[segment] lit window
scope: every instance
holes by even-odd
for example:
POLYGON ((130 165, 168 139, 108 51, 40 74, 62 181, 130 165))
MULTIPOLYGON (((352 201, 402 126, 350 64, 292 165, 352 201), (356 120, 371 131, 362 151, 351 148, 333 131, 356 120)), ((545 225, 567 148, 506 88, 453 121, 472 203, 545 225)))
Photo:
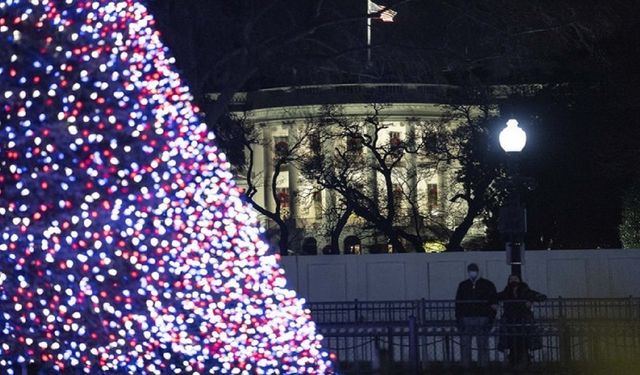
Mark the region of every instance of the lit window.
POLYGON ((279 204, 281 212, 282 217, 289 217, 290 213, 290 193, 289 188, 278 188, 277 191, 277 200, 279 204))
POLYGON ((389 141, 390 145, 394 147, 398 147, 402 145, 402 141, 401 137, 400 132, 394 131, 390 131, 389 134, 389 141))
POLYGON ((358 255, 362 254, 361 245, 359 244, 355 244, 351 246, 350 247, 349 252, 352 254, 358 255))
POLYGON ((391 151, 396 157, 400 157, 401 156, 403 152, 404 144, 401 138, 400 132, 395 131, 391 131, 390 133, 389 131, 389 143, 391 151))

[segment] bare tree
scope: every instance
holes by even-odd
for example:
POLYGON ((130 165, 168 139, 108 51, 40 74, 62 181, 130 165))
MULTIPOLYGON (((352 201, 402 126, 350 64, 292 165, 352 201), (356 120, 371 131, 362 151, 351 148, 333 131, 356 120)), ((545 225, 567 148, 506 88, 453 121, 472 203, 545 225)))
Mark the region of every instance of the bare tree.
POLYGON ((440 121, 444 123, 453 123, 457 125, 447 134, 440 134, 438 155, 448 161, 457 163, 458 167, 455 173, 455 183, 449 185, 454 189, 450 203, 463 202, 465 209, 463 214, 456 218, 454 229, 450 232, 447 245, 447 250, 461 250, 463 240, 477 219, 482 218, 495 203, 503 197, 504 186, 496 183, 504 174, 501 158, 502 154, 496 141, 498 137, 494 128, 496 121, 496 106, 486 105, 446 105, 447 111, 440 121))
MULTIPOLYGON (((329 254, 340 254, 340 239, 343 232, 353 214, 353 209, 347 200, 339 198, 337 202, 333 202, 322 210, 323 219, 320 229, 320 234, 325 237, 329 238, 329 254)), ((344 253, 348 253, 348 249, 344 249, 344 253)))
POLYGON ((390 130, 390 125, 384 121, 381 114, 385 105, 371 104, 369 115, 362 118, 347 117, 339 106, 323 106, 315 120, 314 125, 321 138, 325 152, 309 154, 301 163, 302 173, 319 185, 340 195, 345 214, 351 211, 364 221, 363 226, 385 236, 396 252, 406 252, 404 241, 408 242, 414 250, 420 248, 425 238, 429 236, 421 225, 414 225, 412 231, 406 229, 407 225, 401 225, 403 220, 408 218, 406 203, 415 192, 408 190, 409 178, 416 178, 406 171, 408 164, 408 155, 415 155, 421 150, 422 145, 413 141, 413 137, 409 135, 404 140, 400 134, 390 130))
POLYGON ((361 118, 345 115, 340 106, 323 106, 315 120, 315 129, 320 133, 325 152, 307 155, 301 162, 302 173, 319 185, 339 195, 345 212, 351 211, 363 220, 360 226, 384 235, 396 251, 406 251, 405 242, 415 251, 421 249, 426 241, 445 243, 448 250, 460 250, 463 241, 476 221, 480 220, 502 196, 501 186, 495 181, 503 175, 499 151, 494 149, 495 142, 491 127, 495 119, 496 107, 471 105, 443 105, 443 116, 436 121, 411 120, 404 124, 405 132, 404 138, 393 132, 383 117, 385 105, 371 104, 370 114, 361 118), (443 171, 448 171, 451 181, 447 183, 449 201, 439 197, 440 204, 428 206, 424 183, 443 171))
POLYGON ((215 126, 217 136, 217 144, 221 149, 226 154, 236 173, 245 186, 245 196, 258 212, 276 225, 276 229, 267 233, 270 238, 277 238, 278 247, 281 255, 287 255, 291 246, 292 236, 296 230, 295 219, 289 210, 293 203, 298 200, 300 192, 296 190, 283 191, 281 187, 282 183, 283 172, 291 172, 300 156, 308 147, 309 138, 312 133, 309 126, 301 126, 292 131, 285 141, 278 141, 273 139, 257 124, 248 119, 245 115, 229 114, 222 117, 215 126), (268 167, 257 171, 255 161, 264 155, 255 156, 257 152, 263 148, 270 148, 271 160, 265 160, 268 167), (265 192, 264 201, 257 199, 259 192, 265 192))

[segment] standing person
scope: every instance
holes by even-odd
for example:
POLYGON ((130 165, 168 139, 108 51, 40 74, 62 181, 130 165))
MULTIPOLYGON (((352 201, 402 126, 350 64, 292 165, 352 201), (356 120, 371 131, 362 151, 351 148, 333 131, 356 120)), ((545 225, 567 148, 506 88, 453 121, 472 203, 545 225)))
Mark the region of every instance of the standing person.
POLYGON ((480 367, 486 367, 489 361, 488 342, 488 336, 494 321, 497 309, 497 294, 495 286, 492 282, 479 276, 479 268, 477 264, 472 263, 467 266, 468 278, 459 284, 456 295, 455 315, 461 339, 461 354, 463 367, 469 368, 471 363, 471 349, 472 337, 475 336, 478 349, 478 361, 480 367))
POLYGON ((502 327, 499 339, 498 350, 509 350, 509 361, 512 367, 526 367, 529 362, 529 349, 539 349, 538 342, 541 347, 540 337, 535 335, 533 331, 534 327, 533 323, 534 319, 531 307, 533 302, 546 300, 546 296, 529 288, 527 284, 522 281, 518 275, 510 275, 506 286, 498 295, 498 299, 503 302, 503 314, 501 318, 502 327))

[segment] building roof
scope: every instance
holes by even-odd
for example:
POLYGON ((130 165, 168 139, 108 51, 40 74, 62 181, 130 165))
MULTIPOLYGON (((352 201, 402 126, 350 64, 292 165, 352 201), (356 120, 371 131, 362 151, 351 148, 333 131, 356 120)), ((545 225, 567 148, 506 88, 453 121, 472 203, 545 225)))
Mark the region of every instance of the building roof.
MULTIPOLYGON (((270 88, 247 92, 240 92, 235 94, 230 104, 230 110, 236 111, 296 106, 333 104, 378 103, 430 103, 434 104, 461 103, 464 90, 461 86, 433 84, 342 84, 295 86, 270 88)), ((489 88, 491 95, 497 100, 504 97, 509 92, 516 90, 524 90, 530 92, 540 89, 541 85, 524 85, 520 86, 493 86, 489 88)), ((213 93, 206 96, 211 100, 216 100, 219 94, 213 93)))

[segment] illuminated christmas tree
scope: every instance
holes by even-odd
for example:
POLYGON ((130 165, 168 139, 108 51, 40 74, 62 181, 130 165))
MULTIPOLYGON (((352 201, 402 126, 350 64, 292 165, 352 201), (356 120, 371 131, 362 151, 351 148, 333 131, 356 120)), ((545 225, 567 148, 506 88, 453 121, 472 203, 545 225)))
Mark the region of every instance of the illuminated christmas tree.
POLYGON ((2 101, 0 124, 0 372, 7 372, 21 364, 35 362, 47 370, 83 369, 88 373, 324 373, 332 371, 308 312, 293 291, 286 289, 284 274, 260 237, 260 228, 254 213, 241 199, 223 155, 217 151, 187 88, 181 81, 146 9, 135 0, 4 0, 0 2, 0 94, 2 101))

